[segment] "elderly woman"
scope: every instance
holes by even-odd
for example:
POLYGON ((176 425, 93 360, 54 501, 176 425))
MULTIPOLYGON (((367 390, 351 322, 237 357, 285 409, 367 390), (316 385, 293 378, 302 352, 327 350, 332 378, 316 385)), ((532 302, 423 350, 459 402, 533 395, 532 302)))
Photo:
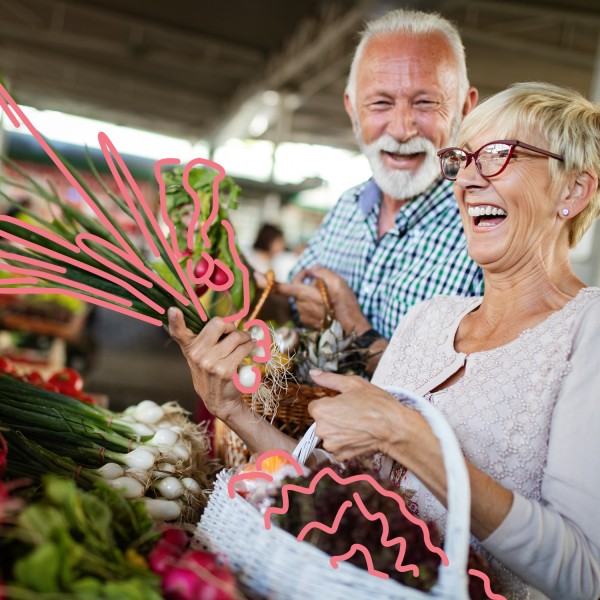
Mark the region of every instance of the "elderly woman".
MULTIPOLYGON (((598 397, 600 373, 596 359, 600 337, 600 289, 588 287, 576 277, 569 263, 569 252, 600 213, 600 110, 577 93, 548 84, 518 84, 486 101, 465 118, 456 147, 439 151, 442 173, 453 181, 471 256, 484 269, 485 291, 483 298, 439 297, 416 306, 403 318, 370 383, 358 378, 317 372, 312 376, 317 383, 340 391, 338 396, 313 402, 310 407, 325 448, 341 461, 360 454, 379 453, 381 469, 400 485, 415 490, 420 516, 444 525, 446 484, 440 447, 424 419, 376 386, 398 385, 425 396, 444 413, 461 443, 471 478, 471 532, 496 569, 506 598, 597 599, 600 594, 600 416, 598 397)), ((196 388, 211 409, 258 451, 277 446, 290 449, 295 444, 266 423, 253 421, 230 379, 238 364, 255 347, 249 336, 215 320, 196 338, 183 327, 180 315, 173 314, 172 331, 190 362, 196 388)))

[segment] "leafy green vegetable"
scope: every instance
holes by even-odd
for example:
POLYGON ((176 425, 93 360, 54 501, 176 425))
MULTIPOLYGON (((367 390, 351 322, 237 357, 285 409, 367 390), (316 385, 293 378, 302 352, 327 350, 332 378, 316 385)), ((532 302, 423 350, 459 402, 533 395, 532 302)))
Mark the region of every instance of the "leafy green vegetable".
POLYGON ((72 480, 49 475, 44 480, 41 498, 30 504, 17 518, 15 524, 1 532, 3 553, 13 558, 12 564, 1 563, 0 572, 5 581, 8 594, 11 598, 35 599, 39 593, 45 598, 76 598, 80 599, 159 600, 159 578, 146 568, 138 550, 147 549, 159 536, 152 528, 152 522, 141 503, 132 503, 123 498, 120 493, 100 483, 95 490, 85 492, 79 489, 72 480))

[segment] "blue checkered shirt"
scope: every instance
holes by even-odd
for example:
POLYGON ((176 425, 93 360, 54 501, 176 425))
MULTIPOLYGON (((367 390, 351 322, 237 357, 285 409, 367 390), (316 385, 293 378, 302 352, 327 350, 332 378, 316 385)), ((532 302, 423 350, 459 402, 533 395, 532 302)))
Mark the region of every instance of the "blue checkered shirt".
POLYGON ((326 267, 343 277, 357 297, 363 313, 377 331, 389 340, 403 316, 413 304, 437 295, 481 295, 483 291, 483 277, 481 271, 468 255, 467 246, 457 205, 453 195, 452 183, 443 179, 436 182, 424 193, 414 198, 397 213, 394 228, 387 232, 378 241, 378 219, 382 193, 372 179, 345 192, 324 219, 319 229, 310 241, 291 274, 290 279, 301 269, 315 265, 326 267))

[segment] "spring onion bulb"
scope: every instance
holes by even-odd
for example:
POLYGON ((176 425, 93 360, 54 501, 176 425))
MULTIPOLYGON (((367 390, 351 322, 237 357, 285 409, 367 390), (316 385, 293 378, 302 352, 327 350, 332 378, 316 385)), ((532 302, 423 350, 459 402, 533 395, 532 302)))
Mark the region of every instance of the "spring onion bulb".
POLYGON ((182 442, 178 442, 172 446, 172 450, 176 457, 180 460, 185 461, 189 460, 190 456, 190 451, 186 445, 182 442))
POLYGON ((160 462, 156 467, 153 474, 158 479, 164 478, 176 472, 176 468, 173 464, 166 462, 160 462))
POLYGON ((248 331, 248 332, 253 340, 258 341, 263 340, 265 336, 264 337, 264 332, 262 328, 257 325, 253 325, 248 331))
POLYGON ((169 500, 173 500, 183 495, 184 489, 180 481, 177 477, 169 476, 155 482, 154 486, 160 493, 163 497, 169 500))
POLYGON ((155 521, 171 521, 179 518, 181 514, 181 506, 179 502, 175 500, 158 499, 154 498, 144 497, 142 499, 149 514, 155 521))
POLYGON ((129 467, 134 469, 147 471, 151 470, 155 462, 155 455, 148 449, 141 447, 139 447, 126 454, 121 455, 121 462, 129 467))
POLYGON ((242 386, 246 388, 252 388, 255 382, 256 376, 252 365, 244 364, 239 367, 238 372, 239 381, 242 386))
POLYGON ((163 408, 151 400, 142 400, 136 407, 134 415, 136 419, 142 423, 150 425, 160 422, 164 417, 165 414, 163 408))
POLYGON ((197 481, 190 477, 185 477, 180 480, 182 485, 186 490, 195 494, 199 494, 201 492, 201 488, 197 481))
POLYGON ((124 470, 122 466, 114 462, 110 462, 105 464, 101 467, 95 471, 98 475, 104 479, 109 480, 113 480, 123 476, 124 474, 124 470))
POLYGON ((111 480, 107 480, 108 484, 117 489, 122 493, 124 497, 130 499, 142 497, 145 491, 144 485, 133 477, 124 476, 111 480))
POLYGON ((257 347, 253 349, 250 353, 250 357, 257 358, 263 358, 266 356, 266 352, 264 347, 262 346, 257 346, 257 347))
POLYGON ((179 440, 179 435, 171 429, 161 428, 154 435, 147 443, 153 446, 174 446, 179 440))
POLYGON ((141 422, 133 421, 128 424, 138 437, 138 440, 142 438, 147 438, 154 435, 155 431, 147 425, 141 422))

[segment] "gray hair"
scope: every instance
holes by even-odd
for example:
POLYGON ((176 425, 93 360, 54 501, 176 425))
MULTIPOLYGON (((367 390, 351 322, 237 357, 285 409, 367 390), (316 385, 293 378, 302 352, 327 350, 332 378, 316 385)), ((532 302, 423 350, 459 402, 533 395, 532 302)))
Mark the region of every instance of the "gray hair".
POLYGON ((360 41, 355 51, 346 88, 352 107, 356 112, 356 81, 358 66, 363 55, 367 44, 373 37, 394 34, 404 34, 416 36, 422 36, 440 34, 446 38, 456 58, 459 78, 459 98, 462 102, 466 97, 469 87, 466 64, 465 50, 457 28, 449 21, 437 13, 428 13, 417 11, 399 9, 391 11, 376 19, 367 23, 361 34, 360 41))

